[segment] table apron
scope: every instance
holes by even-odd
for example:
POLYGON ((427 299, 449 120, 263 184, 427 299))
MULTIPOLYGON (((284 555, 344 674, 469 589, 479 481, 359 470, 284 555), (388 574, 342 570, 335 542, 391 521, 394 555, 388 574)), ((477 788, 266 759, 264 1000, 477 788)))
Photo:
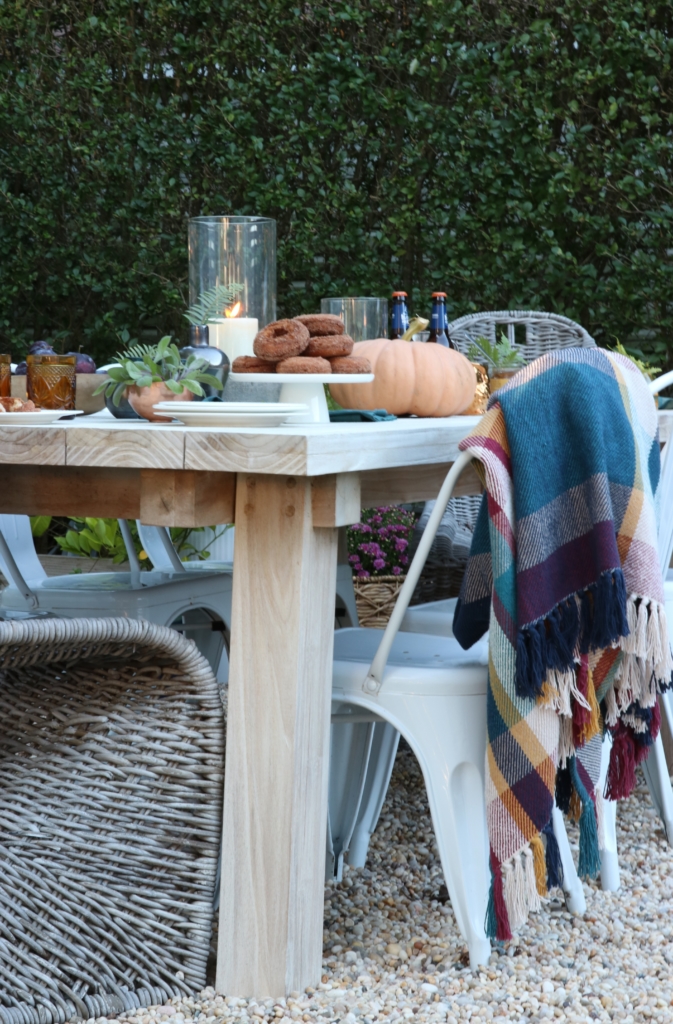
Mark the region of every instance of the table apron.
POLYGON ((200 472, 189 470, 84 467, 4 465, 1 472, 0 513, 65 516, 82 516, 138 519, 149 525, 195 527, 234 522, 236 475, 232 473, 200 472))

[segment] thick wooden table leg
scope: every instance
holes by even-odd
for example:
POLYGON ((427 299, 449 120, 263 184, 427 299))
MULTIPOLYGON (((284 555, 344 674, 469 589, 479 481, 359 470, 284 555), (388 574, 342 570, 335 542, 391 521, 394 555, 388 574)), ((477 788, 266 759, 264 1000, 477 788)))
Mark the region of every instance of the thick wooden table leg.
POLYGON ((313 526, 310 480, 303 478, 239 474, 237 483, 235 557, 223 831, 221 898, 217 976, 217 991, 235 996, 277 997, 319 982, 321 970, 328 761, 337 539, 337 528, 313 526))

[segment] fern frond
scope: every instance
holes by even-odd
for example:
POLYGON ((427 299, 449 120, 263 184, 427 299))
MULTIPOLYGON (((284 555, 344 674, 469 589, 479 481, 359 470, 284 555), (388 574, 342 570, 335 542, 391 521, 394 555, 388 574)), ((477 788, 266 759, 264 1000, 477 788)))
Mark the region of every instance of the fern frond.
POLYGON ((224 307, 230 304, 243 289, 243 284, 233 283, 229 285, 218 285, 202 293, 196 301, 184 314, 185 318, 192 324, 197 325, 205 324, 214 317, 223 315, 224 307))

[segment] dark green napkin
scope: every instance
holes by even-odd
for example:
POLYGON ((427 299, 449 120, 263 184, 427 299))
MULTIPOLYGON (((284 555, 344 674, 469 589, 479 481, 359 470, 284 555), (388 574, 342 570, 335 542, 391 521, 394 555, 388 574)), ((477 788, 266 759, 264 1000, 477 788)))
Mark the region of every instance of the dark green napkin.
POLYGON ((384 409, 368 410, 346 409, 330 410, 330 421, 338 423, 347 422, 375 422, 392 421, 398 418, 394 415, 390 414, 384 409))

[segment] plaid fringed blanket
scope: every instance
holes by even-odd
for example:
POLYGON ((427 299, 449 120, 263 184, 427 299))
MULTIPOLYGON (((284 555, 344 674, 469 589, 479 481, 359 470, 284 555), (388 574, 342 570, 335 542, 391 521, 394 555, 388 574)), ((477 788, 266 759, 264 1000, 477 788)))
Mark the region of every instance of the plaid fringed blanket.
POLYGON ((493 397, 476 431, 459 445, 481 463, 486 487, 454 622, 454 635, 467 648, 489 630, 490 649, 486 796, 492 878, 487 927, 490 936, 505 940, 539 905, 549 885, 559 884, 558 853, 550 824, 554 795, 561 810, 571 809, 580 822, 580 874, 596 875, 600 865, 601 793, 597 792, 602 728, 607 727, 614 738, 606 794, 613 799, 629 794, 635 782, 635 765, 644 758, 659 729, 657 694, 669 686, 673 667, 667 634, 662 580, 658 562, 655 500, 659 474, 658 426, 654 401, 639 370, 626 358, 597 349, 565 349, 545 355, 527 367, 493 397))

